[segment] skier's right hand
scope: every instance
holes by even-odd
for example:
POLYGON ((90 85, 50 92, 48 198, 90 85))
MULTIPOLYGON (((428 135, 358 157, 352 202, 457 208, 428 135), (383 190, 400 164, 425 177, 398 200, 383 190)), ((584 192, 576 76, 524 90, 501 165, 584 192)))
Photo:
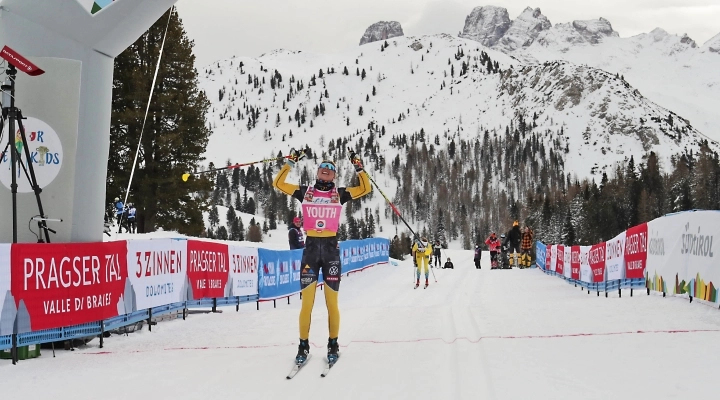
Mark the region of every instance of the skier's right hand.
POLYGON ((288 156, 286 160, 286 164, 288 164, 292 167, 294 167, 296 163, 300 160, 304 159, 307 155, 302 151, 298 151, 294 149, 291 149, 290 153, 288 156))

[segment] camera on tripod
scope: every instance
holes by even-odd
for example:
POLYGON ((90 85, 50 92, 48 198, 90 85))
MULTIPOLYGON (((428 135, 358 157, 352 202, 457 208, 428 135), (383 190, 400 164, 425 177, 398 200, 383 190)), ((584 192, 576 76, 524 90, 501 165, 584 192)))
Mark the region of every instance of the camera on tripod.
MULTIPOLYGON (((2 92, 2 118, 7 119, 8 127, 8 136, 7 145, 0 155, 0 160, 4 159, 6 153, 10 151, 11 173, 11 183, 13 226, 13 243, 17 243, 17 195, 18 189, 17 178, 19 174, 19 168, 21 168, 29 182, 35 195, 38 207, 39 215, 30 220, 37 221, 39 230, 44 234, 44 240, 38 236, 38 242, 50 242, 49 233, 54 231, 47 227, 47 221, 52 221, 44 213, 40 194, 42 190, 38 184, 22 120, 24 119, 21 110, 15 106, 15 83, 17 71, 21 71, 30 76, 38 76, 44 74, 44 71, 8 46, 4 46, 0 51, 0 57, 9 63, 6 73, 7 78, 0 88, 2 92), (19 131, 18 139, 23 145, 17 147, 16 131, 16 123, 19 131), (23 149, 27 163, 23 163, 21 151, 18 147, 23 149)), ((4 126, 4 122, 0 127, 0 134, 4 126)))

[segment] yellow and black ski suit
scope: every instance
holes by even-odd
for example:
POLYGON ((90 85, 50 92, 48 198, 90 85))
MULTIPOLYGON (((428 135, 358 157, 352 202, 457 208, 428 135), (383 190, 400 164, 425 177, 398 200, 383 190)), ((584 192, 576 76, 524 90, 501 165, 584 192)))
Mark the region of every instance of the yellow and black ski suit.
MULTIPOLYGON (((338 306, 338 294, 342 270, 340 260, 337 233, 326 229, 320 231, 314 230, 306 230, 307 236, 302 258, 301 283, 302 302, 299 319, 299 338, 306 341, 309 337, 312 310, 314 303, 318 277, 321 269, 323 274, 325 286, 325 297, 328 313, 329 338, 337 338, 339 333, 340 317, 338 306)), ((273 186, 285 194, 291 196, 301 202, 304 200, 308 187, 292 184, 285 181, 292 168, 286 163, 274 179, 273 186)), ((373 190, 367 174, 362 170, 358 175, 360 182, 359 186, 347 188, 337 188, 340 204, 359 198, 368 194, 373 190)), ((314 189, 328 191, 327 187, 320 187, 316 184, 314 189)))

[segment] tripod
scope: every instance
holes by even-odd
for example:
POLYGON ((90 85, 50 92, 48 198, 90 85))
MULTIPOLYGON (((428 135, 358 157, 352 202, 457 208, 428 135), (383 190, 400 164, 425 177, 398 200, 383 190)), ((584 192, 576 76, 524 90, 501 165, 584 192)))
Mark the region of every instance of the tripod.
MULTIPOLYGON (((8 150, 10 151, 11 173, 11 185, 13 228, 13 243, 17 243, 17 194, 18 190, 17 177, 19 175, 18 164, 22 169, 31 186, 36 198, 40 218, 32 218, 38 222, 38 227, 44 234, 46 243, 50 243, 49 232, 55 232, 47 227, 47 219, 44 214, 42 202, 40 196, 42 190, 37 183, 35 172, 32 163, 32 159, 28 145, 22 120, 24 119, 21 110, 15 107, 15 81, 17 73, 16 67, 11 64, 6 71, 7 79, 1 87, 2 91, 2 118, 8 120, 8 139, 6 147, 0 155, 0 160, 4 159, 8 150), (17 147, 19 143, 15 138, 16 122, 19 129, 20 138, 26 159, 27 165, 22 161, 22 155, 17 147)), ((0 133, 1 135, 4 124, 0 124, 0 133)), ((39 237, 38 238, 39 243, 44 241, 39 237)))

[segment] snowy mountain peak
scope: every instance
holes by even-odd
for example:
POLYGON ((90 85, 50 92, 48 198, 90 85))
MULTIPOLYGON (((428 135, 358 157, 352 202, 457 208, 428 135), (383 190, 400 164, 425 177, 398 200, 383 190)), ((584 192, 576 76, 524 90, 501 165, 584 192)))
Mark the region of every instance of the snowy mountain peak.
POLYGON ((601 17, 597 20, 573 21, 572 25, 575 29, 586 37, 591 42, 595 43, 600 39, 604 37, 619 37, 618 33, 614 31, 609 21, 601 17))
POLYGON ((491 6, 475 7, 470 14, 466 17, 465 24, 461 37, 477 41, 481 43, 485 46, 491 47, 500 41, 500 40, 510 28, 512 24, 507 9, 501 7, 491 6))
POLYGON ((553 26, 546 16, 544 16, 539 8, 534 9, 527 7, 512 23, 510 27, 498 43, 506 50, 511 51, 518 48, 530 46, 540 34, 540 33, 549 29, 553 26))
POLYGON ((711 52, 720 54, 720 32, 719 34, 708 40, 702 47, 707 49, 711 52))
POLYGON ((380 21, 368 27, 360 41, 360 45, 388 39, 401 36, 405 36, 400 23, 396 21, 380 21))

